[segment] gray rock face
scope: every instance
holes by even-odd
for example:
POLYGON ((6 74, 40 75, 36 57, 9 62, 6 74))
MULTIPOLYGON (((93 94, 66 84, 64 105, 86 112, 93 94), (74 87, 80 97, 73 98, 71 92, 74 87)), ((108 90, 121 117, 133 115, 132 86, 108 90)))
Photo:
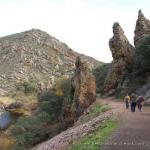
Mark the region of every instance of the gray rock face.
POLYGON ((110 39, 109 44, 110 49, 112 53, 113 58, 112 67, 106 78, 104 85, 104 90, 108 92, 109 91, 113 89, 114 90, 117 86, 123 72, 127 66, 128 64, 132 63, 133 57, 134 47, 130 44, 125 35, 124 32, 119 24, 120 23, 114 23, 113 28, 113 32, 114 36, 110 39))
POLYGON ((134 33, 135 33, 134 40, 134 44, 136 48, 140 43, 140 42, 144 37, 149 36, 150 36, 150 21, 147 19, 145 17, 141 10, 139 10, 138 14, 138 18, 136 22, 136 25, 134 33))
POLYGON ((11 121, 9 112, 3 111, 5 112, 1 111, 0 112, 0 129, 4 129, 9 125, 10 121, 11 121))

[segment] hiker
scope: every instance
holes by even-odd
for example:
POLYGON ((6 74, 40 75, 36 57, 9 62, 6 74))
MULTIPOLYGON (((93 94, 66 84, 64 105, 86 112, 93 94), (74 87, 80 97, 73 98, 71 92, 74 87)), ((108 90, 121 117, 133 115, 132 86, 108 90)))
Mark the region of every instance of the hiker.
POLYGON ((129 107, 130 101, 130 96, 127 94, 124 99, 126 105, 126 109, 130 108, 129 107))
POLYGON ((135 112, 136 104, 136 99, 134 95, 132 95, 131 98, 131 111, 134 112, 135 112))
POLYGON ((139 112, 143 111, 142 110, 142 102, 144 102, 144 97, 143 96, 139 96, 137 99, 137 104, 139 112))

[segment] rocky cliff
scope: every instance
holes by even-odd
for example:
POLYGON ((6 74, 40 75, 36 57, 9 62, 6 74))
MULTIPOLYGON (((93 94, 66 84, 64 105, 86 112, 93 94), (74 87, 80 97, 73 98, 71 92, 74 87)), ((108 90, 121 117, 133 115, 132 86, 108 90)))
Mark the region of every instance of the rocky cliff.
POLYGON ((120 23, 114 23, 113 28, 113 34, 114 34, 112 38, 110 39, 109 43, 110 51, 111 49, 113 59, 112 64, 111 70, 109 72, 106 78, 104 85, 104 91, 107 92, 111 90, 116 88, 124 71, 128 64, 132 63, 134 47, 131 45, 125 35, 123 30, 119 24, 120 23))
POLYGON ((150 35, 150 21, 147 19, 145 17, 141 10, 139 10, 138 14, 138 18, 136 22, 136 25, 134 33, 135 33, 134 40, 135 47, 137 47, 140 43, 141 40, 145 37, 150 35))
POLYGON ((88 63, 91 68, 97 67, 96 66, 102 63, 92 58, 78 53, 74 51, 65 44, 56 39, 45 32, 36 29, 32 29, 32 30, 0 38, 0 89, 7 91, 13 90, 16 86, 18 84, 23 81, 32 82, 33 79, 36 82, 43 81, 41 82, 46 82, 50 79, 49 83, 53 83, 56 78, 65 75, 69 76, 69 75, 73 74, 73 70, 75 67, 75 61, 77 56, 80 55, 82 59, 88 63))

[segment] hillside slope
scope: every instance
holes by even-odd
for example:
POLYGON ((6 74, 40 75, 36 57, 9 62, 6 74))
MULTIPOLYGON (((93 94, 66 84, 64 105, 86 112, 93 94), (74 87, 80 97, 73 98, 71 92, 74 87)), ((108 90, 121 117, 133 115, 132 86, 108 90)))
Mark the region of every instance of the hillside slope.
POLYGON ((19 33, 0 38, 0 89, 8 91, 13 90, 16 86, 18 84, 25 81, 30 82, 34 80, 36 83, 40 81, 48 83, 53 83, 55 78, 60 77, 63 75, 69 75, 73 73, 74 66, 76 57, 80 55, 83 61, 86 61, 91 69, 102 64, 102 62, 100 62, 91 57, 86 56, 78 53, 74 51, 65 44, 56 39, 45 32, 36 29, 32 29, 32 30, 19 33))

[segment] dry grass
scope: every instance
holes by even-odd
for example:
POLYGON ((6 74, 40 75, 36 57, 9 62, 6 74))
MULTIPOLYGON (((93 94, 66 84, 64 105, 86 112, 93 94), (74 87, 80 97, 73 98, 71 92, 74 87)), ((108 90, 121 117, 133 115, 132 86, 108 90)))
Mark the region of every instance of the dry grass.
POLYGON ((4 104, 8 104, 7 105, 12 103, 16 101, 12 98, 8 97, 0 97, 0 103, 4 104))
POLYGON ((0 150, 10 150, 14 145, 15 144, 15 140, 12 138, 6 135, 2 135, 4 134, 0 135, 0 150))

